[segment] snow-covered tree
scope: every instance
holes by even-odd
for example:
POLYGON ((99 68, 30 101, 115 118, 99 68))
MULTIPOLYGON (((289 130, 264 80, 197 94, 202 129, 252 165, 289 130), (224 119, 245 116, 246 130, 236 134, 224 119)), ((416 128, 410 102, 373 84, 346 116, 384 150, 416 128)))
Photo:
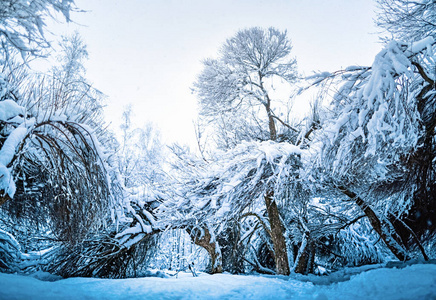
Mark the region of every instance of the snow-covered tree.
MULTIPOLYGON (((279 111, 275 110, 279 100, 285 101, 289 99, 281 99, 274 93, 274 84, 288 87, 297 79, 296 61, 291 55, 292 46, 287 36, 286 31, 282 32, 274 28, 263 29, 258 27, 238 31, 236 35, 225 42, 222 48, 218 59, 205 59, 204 68, 194 85, 194 89, 199 98, 200 114, 206 124, 212 124, 218 137, 217 141, 218 145, 228 148, 234 146, 243 140, 276 140, 278 134, 283 132, 277 130, 277 120, 286 125, 280 118, 279 111)), ((286 130, 290 129, 285 126, 286 130)))
POLYGON ((164 147, 161 141, 160 133, 156 126, 151 123, 147 123, 141 127, 133 126, 131 119, 133 115, 132 106, 130 105, 125 108, 122 117, 122 123, 120 127, 122 131, 121 141, 117 153, 119 169, 121 175, 124 179, 124 185, 128 188, 138 187, 147 184, 153 184, 154 181, 158 182, 162 178, 163 174, 162 170, 165 162, 164 157, 164 147))
MULTIPOLYGON (((203 161, 184 157, 179 168, 184 177, 179 179, 180 183, 180 188, 175 196, 163 203, 159 210, 173 224, 177 224, 181 227, 192 227, 200 232, 200 237, 212 236, 207 240, 216 242, 216 237, 227 230, 228 226, 234 226, 242 222, 246 218, 253 217, 255 223, 240 232, 241 235, 252 236, 254 231, 261 229, 265 232, 273 249, 278 274, 289 273, 289 269, 285 236, 285 230, 280 211, 288 208, 297 214, 301 204, 308 198, 299 179, 300 169, 300 156, 302 151, 299 147, 286 143, 279 143, 271 141, 264 142, 244 142, 232 149, 217 155, 214 159, 207 163, 203 161)), ((246 243, 250 243, 250 239, 244 239, 246 243)), ((219 246, 214 246, 216 252, 219 246)), ((211 256, 215 254, 210 252, 211 256)))
MULTIPOLYGON (((34 247, 58 244, 72 246, 82 241, 91 234, 104 227, 109 219, 111 209, 115 207, 113 192, 117 184, 110 180, 113 169, 108 163, 110 152, 101 145, 110 145, 111 135, 107 133, 101 120, 102 105, 101 104, 102 94, 91 87, 84 77, 81 66, 83 55, 71 56, 66 55, 67 59, 49 75, 40 75, 22 66, 15 66, 11 71, 12 59, 5 68, 2 76, 0 110, 1 120, 0 124, 1 188, 1 212, 4 217, 2 226, 5 230, 18 233, 17 239, 23 241, 30 239, 32 235, 37 234, 44 240, 36 245, 27 246, 23 251, 35 250, 34 247), (69 64, 75 64, 76 68, 63 68, 69 64)), ((72 40, 64 40, 65 52, 74 51, 85 54, 84 47, 76 35, 72 40)))
POLYGON ((416 108, 420 119, 419 136, 415 153, 408 158, 408 169, 410 173, 407 180, 409 186, 415 186, 411 202, 410 213, 399 220, 401 224, 400 228, 402 235, 409 238, 416 244, 417 237, 410 233, 410 228, 422 239, 429 241, 436 231, 435 204, 436 191, 434 158, 436 157, 434 140, 436 123, 435 109, 435 81, 436 77, 435 66, 436 14, 436 3, 432 1, 401 1, 380 1, 380 21, 376 23, 398 39, 409 42, 409 46, 416 55, 409 56, 412 66, 411 70, 415 73, 414 81, 415 85, 408 88, 416 94, 411 94, 416 100, 416 108), (427 43, 431 47, 418 51, 427 43))
MULTIPOLYGON (((242 141, 277 140, 279 133, 294 131, 292 127, 279 118, 274 106, 280 103, 275 96, 272 88, 274 80, 289 84, 296 80, 296 61, 291 55, 292 45, 285 32, 281 32, 274 28, 263 29, 255 27, 240 31, 224 43, 218 59, 209 59, 204 61, 204 68, 195 85, 195 90, 198 95, 201 110, 200 114, 207 123, 211 123, 223 137, 219 143, 226 148, 233 148, 242 141), (277 120, 285 130, 277 131, 277 120)), ((273 191, 265 191, 263 197, 271 228, 271 237, 274 247, 276 266, 278 274, 289 274, 289 269, 284 230, 273 191)))
POLYGON ((153 257, 153 253, 158 247, 159 236, 166 228, 158 223, 153 211, 159 204, 164 190, 163 155, 162 145, 159 139, 159 133, 150 123, 142 128, 135 128, 131 122, 132 107, 127 107, 123 114, 122 131, 121 139, 116 148, 116 153, 110 157, 115 170, 110 178, 112 183, 118 189, 113 193, 116 200, 115 205, 112 209, 112 222, 97 232, 72 249, 65 251, 49 266, 49 270, 63 276, 90 276, 116 278, 122 278, 136 276, 141 273, 153 257))
POLYGON ((47 31, 46 24, 47 19, 53 19, 56 13, 62 14, 66 21, 70 21, 70 12, 75 8, 74 4, 74 0, 34 0, 30 1, 24 0, 2 0, 0 4, 0 43, 1 41, 0 53, 3 57, 1 59, 8 59, 9 55, 14 51, 19 51, 24 60, 28 55, 37 56, 43 55, 45 50, 51 46, 45 35, 47 31))
POLYGON ((333 78, 339 80, 340 87, 333 98, 331 108, 332 113, 323 125, 322 132, 312 146, 315 149, 320 146, 319 166, 324 170, 323 178, 328 185, 335 187, 356 203, 365 213, 373 227, 394 254, 401 260, 409 258, 403 242, 390 220, 392 216, 398 217, 408 213, 419 193, 424 193, 423 197, 428 201, 434 196, 434 159, 435 109, 434 74, 434 38, 430 36, 422 40, 408 43, 392 41, 377 55, 371 68, 351 67, 334 74, 324 73, 319 75, 317 80, 323 82, 333 78))

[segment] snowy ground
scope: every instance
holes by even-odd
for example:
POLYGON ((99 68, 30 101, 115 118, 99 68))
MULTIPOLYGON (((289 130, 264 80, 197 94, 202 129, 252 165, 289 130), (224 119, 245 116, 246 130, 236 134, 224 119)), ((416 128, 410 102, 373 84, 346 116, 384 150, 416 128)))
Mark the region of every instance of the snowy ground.
POLYGON ((180 273, 178 278, 158 278, 154 277, 112 280, 105 279, 73 278, 51 282, 39 280, 35 278, 8 274, 0 274, 0 299, 173 299, 436 299, 436 264, 417 264, 400 269, 392 268, 382 268, 372 269, 368 267, 359 269, 349 269, 326 276, 319 277, 311 276, 248 276, 224 274, 213 275, 203 274, 195 278, 187 273, 180 273), (351 275, 356 272, 360 274, 351 275))

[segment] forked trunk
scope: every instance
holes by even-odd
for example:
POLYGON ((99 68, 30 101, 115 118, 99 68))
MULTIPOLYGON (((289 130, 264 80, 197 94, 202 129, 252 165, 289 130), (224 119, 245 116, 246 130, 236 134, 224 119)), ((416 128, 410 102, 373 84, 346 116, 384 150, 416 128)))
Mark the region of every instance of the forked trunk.
POLYGON ((273 244, 276 268, 277 274, 285 275, 289 275, 290 273, 285 236, 285 231, 282 223, 280 217, 277 205, 273 198, 273 192, 269 191, 265 197, 265 202, 267 210, 270 226, 271 239, 273 244))
POLYGON ((220 248, 216 240, 212 236, 209 231, 207 227, 200 228, 202 229, 196 228, 192 228, 194 229, 188 228, 186 229, 188 233, 191 237, 192 241, 197 245, 204 248, 209 254, 211 259, 211 268, 210 273, 212 274, 219 273, 223 273, 222 261, 222 257, 220 248))

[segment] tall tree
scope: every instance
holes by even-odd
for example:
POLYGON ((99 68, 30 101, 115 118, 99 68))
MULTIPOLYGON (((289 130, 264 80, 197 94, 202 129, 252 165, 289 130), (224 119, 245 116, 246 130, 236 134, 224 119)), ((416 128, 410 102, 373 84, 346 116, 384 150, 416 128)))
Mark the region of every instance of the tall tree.
MULTIPOLYGON (((278 135, 276 120, 281 120, 281 124, 285 124, 274 112, 272 92, 266 86, 275 78, 290 83, 296 81, 296 60, 291 57, 292 45, 286 34, 274 28, 263 29, 255 27, 239 31, 236 35, 225 42, 220 53, 219 59, 209 59, 204 62, 204 70, 199 76, 195 86, 200 101, 201 115, 205 117, 207 121, 223 126, 224 132, 230 131, 233 136, 241 132, 243 136, 230 143, 226 141, 226 145, 232 147, 242 140, 276 140, 278 135)), ((289 268, 283 224, 282 223, 273 190, 267 190, 264 196, 264 202, 266 207, 271 228, 270 232, 274 247, 276 267, 279 274, 289 274, 289 268)))

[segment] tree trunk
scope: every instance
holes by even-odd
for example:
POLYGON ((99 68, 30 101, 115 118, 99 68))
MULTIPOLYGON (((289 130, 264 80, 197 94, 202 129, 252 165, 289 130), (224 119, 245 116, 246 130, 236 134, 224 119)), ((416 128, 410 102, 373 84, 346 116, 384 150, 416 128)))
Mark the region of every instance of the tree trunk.
POLYGON ((269 97, 267 90, 264 88, 263 83, 263 77, 260 71, 258 72, 259 80, 259 85, 261 90, 264 95, 264 107, 265 107, 268 118, 268 123, 270 136, 270 140, 276 141, 277 137, 277 132, 274 119, 273 117, 273 113, 271 109, 271 100, 269 97))
POLYGON ((281 221, 277 205, 273 198, 273 192, 269 191, 265 197, 265 202, 266 206, 271 229, 270 231, 271 235, 271 239, 273 243, 274 252, 276 267, 277 274, 286 275, 290 274, 285 236, 285 231, 281 221))
POLYGON ((274 141, 277 139, 277 134, 275 124, 275 122, 273 118, 272 113, 269 107, 269 105, 267 110, 268 114, 269 127, 270 135, 270 139, 274 141))
POLYGON ((309 274, 314 273, 315 263, 315 243, 316 242, 312 241, 311 242, 309 246, 309 250, 310 252, 309 259, 307 269, 307 273, 309 274))
POLYGON ((380 237, 385 243, 392 253, 401 261, 409 260, 410 258, 406 251, 402 245, 401 239, 391 222, 386 218, 378 216, 371 207, 367 204, 359 197, 355 193, 350 191, 344 187, 338 187, 340 191, 355 201, 355 202, 363 211, 368 218, 369 221, 374 230, 378 233, 380 237))
MULTIPOLYGON (((421 66, 417 62, 412 62, 417 68, 423 79, 427 81, 428 85, 426 85, 416 97, 419 113, 421 117, 422 125, 421 131, 426 133, 419 139, 417 144, 420 145, 412 155, 405 156, 405 162, 408 169, 409 180, 412 181, 411 185, 416 183, 416 189, 413 194, 413 202, 410 210, 411 214, 402 217, 403 221, 417 234, 417 244, 419 245, 418 238, 426 238, 428 232, 434 232, 436 229, 436 180, 433 180, 436 176, 436 145, 435 141, 436 131, 436 113, 435 106, 436 98, 435 94, 436 90, 436 82, 430 79, 421 66)), ((414 234, 410 234, 407 230, 403 233, 407 242, 411 238, 415 239, 414 234)))
POLYGON ((204 248, 209 254, 211 259, 211 266, 210 273, 212 274, 219 273, 223 273, 222 261, 222 257, 220 248, 216 240, 212 238, 208 228, 204 227, 200 229, 198 228, 188 228, 186 229, 191 238, 195 244, 199 246, 204 248))
POLYGON ((315 244, 310 238, 309 232, 304 232, 303 239, 294 263, 294 273, 304 274, 313 273, 314 271, 315 249, 315 244))
POLYGON ((0 192, 0 206, 4 204, 7 201, 11 199, 8 194, 4 193, 6 194, 1 194, 0 192))

